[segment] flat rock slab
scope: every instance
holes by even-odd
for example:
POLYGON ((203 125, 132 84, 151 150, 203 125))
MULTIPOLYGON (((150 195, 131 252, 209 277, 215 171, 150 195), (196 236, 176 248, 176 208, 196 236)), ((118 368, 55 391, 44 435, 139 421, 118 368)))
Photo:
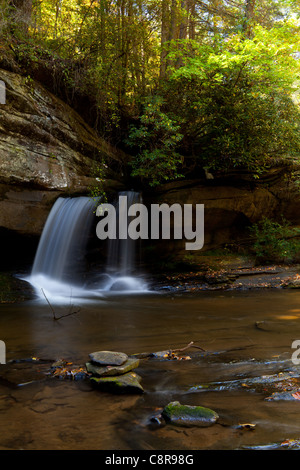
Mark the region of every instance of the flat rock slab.
POLYGON ((139 394, 144 393, 143 388, 140 383, 142 378, 137 374, 133 372, 128 373, 120 376, 104 377, 91 377, 90 379, 95 386, 103 391, 119 394, 134 393, 139 394))
POLYGON ((90 362, 86 363, 86 367, 87 371, 93 375, 98 377, 113 376, 117 376, 125 374, 138 367, 140 362, 139 359, 133 358, 128 358, 128 360, 123 364, 119 366, 115 366, 109 365, 101 367, 90 362))
POLYGON ((217 413, 211 409, 200 406, 183 405, 176 401, 168 404, 164 409, 162 413, 163 418, 168 422, 175 425, 184 426, 190 426, 207 427, 215 424, 219 417, 217 413))
POLYGON ((128 360, 128 356, 125 353, 112 351, 98 351, 89 354, 90 360, 94 363, 105 366, 109 365, 114 366, 119 366, 123 364, 128 360))

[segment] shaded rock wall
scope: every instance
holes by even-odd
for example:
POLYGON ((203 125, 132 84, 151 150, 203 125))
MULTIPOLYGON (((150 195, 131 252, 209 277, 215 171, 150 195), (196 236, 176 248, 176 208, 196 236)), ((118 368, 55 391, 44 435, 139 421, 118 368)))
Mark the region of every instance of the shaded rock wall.
MULTIPOLYGON (((103 157, 111 169, 109 177, 114 179, 114 171, 118 172, 123 156, 98 136, 81 118, 78 114, 63 102, 44 89, 38 82, 11 72, 0 70, 0 79, 4 81, 6 86, 6 104, 0 106, 0 227, 29 235, 40 235, 51 206, 59 195, 87 194, 89 187, 96 184, 93 173, 95 160, 103 157)), ((117 182, 108 180, 108 185, 114 186, 117 182)))

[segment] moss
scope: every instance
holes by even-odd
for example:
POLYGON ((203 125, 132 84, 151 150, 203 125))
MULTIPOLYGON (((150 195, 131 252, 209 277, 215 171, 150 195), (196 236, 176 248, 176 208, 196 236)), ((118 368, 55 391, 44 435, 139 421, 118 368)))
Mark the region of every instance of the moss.
POLYGON ((91 377, 91 382, 98 388, 104 391, 120 394, 125 393, 143 393, 144 391, 141 385, 140 386, 141 377, 137 374, 133 372, 130 372, 120 376, 100 377, 101 378, 95 377, 91 377))
POLYGON ((173 424, 183 426, 199 426, 203 427, 212 425, 216 422, 218 418, 218 414, 214 411, 210 409, 201 406, 197 406, 183 405, 176 401, 168 404, 164 409, 162 414, 165 420, 173 424))
POLYGON ((0 273, 0 303, 11 303, 23 300, 29 297, 28 293, 25 288, 23 291, 23 281, 20 281, 11 275, 7 273, 0 273))

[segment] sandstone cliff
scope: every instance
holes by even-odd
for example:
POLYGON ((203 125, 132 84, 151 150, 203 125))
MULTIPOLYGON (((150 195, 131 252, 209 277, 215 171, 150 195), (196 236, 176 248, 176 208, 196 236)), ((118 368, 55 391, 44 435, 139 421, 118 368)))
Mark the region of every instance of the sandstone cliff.
MULTIPOLYGON (((51 206, 59 195, 87 194, 89 187, 95 185, 94 162, 103 158, 112 167, 117 168, 122 157, 119 152, 97 136, 94 132, 75 111, 50 93, 33 79, 0 69, 0 78, 6 84, 6 104, 0 105, 0 227, 23 234, 40 235, 51 206)), ((109 176, 113 178, 112 172, 109 176)))
MULTIPOLYGON (((122 154, 99 137, 72 108, 50 93, 36 81, 8 71, 0 70, 0 79, 6 83, 7 103, 0 106, 0 234, 11 240, 11 235, 32 236, 39 237, 53 203, 58 196, 87 194, 90 186, 95 184, 93 170, 95 161, 104 158, 109 168, 107 186, 116 189, 122 186, 122 169, 126 164, 126 159, 122 154)), ((257 181, 250 175, 237 172, 222 178, 216 175, 214 179, 204 180, 180 181, 163 185, 143 197, 146 203, 158 203, 205 204, 205 250, 237 242, 245 237, 248 225, 257 221, 264 216, 275 219, 282 215, 294 225, 300 225, 300 215, 299 168, 294 166, 273 168, 257 181)), ((176 253, 180 256, 185 256, 184 241, 157 242, 157 254, 176 253)))

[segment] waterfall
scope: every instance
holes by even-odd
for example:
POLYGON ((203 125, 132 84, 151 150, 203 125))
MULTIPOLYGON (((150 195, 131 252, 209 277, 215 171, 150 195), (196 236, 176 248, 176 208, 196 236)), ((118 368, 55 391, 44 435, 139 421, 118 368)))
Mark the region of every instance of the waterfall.
POLYGON ((90 235, 92 223, 94 217, 95 203, 92 199, 87 197, 65 198, 60 197, 56 201, 49 214, 43 230, 35 257, 30 277, 26 279, 36 288, 37 292, 41 297, 42 294, 52 299, 60 299, 82 296, 86 294, 83 286, 82 275, 84 268, 84 258, 86 246, 90 235))
MULTIPOLYGON (((84 274, 84 258, 87 244, 95 215, 95 201, 88 197, 60 198, 59 197, 51 210, 44 227, 35 257, 31 273, 27 279, 36 289, 40 296, 45 295, 53 300, 74 297, 92 297, 101 295, 101 293, 111 291, 138 291, 145 290, 144 282, 131 276, 131 272, 134 266, 135 258, 135 242, 131 240, 109 240, 107 263, 106 268, 96 274, 93 281, 87 286, 84 274)), ((138 199, 138 193, 127 193, 129 205, 138 199)), ((121 214, 123 210, 121 206, 118 210, 121 214)))
POLYGON ((58 198, 54 205, 45 224, 36 254, 31 274, 33 276, 42 274, 58 281, 67 281, 74 272, 73 270, 78 268, 84 254, 85 247, 89 236, 94 214, 95 203, 89 197, 79 197, 77 198, 58 198))
POLYGON ((142 278, 136 276, 136 270, 139 260, 140 244, 140 240, 133 240, 129 237, 122 239, 118 236, 118 222, 120 219, 122 224, 128 227, 131 218, 128 215, 128 208, 133 204, 142 202, 141 193, 133 191, 123 191, 118 194, 118 200, 116 204, 116 229, 117 237, 108 241, 106 272, 106 278, 103 286, 104 290, 121 291, 131 290, 136 291, 146 290, 146 285, 142 278))
MULTIPOLYGON (((107 262, 107 272, 122 275, 128 275, 135 271, 135 265, 138 260, 136 258, 139 252, 139 240, 133 240, 128 237, 125 239, 120 239, 118 235, 118 229, 117 232, 117 238, 115 239, 109 240, 107 262)), ((119 199, 116 206, 116 210, 117 220, 121 219, 122 223, 128 227, 130 221, 130 217, 128 217, 127 208, 133 204, 143 202, 140 193, 132 191, 119 192, 119 196, 125 196, 125 198, 121 199, 121 204, 119 199)))

